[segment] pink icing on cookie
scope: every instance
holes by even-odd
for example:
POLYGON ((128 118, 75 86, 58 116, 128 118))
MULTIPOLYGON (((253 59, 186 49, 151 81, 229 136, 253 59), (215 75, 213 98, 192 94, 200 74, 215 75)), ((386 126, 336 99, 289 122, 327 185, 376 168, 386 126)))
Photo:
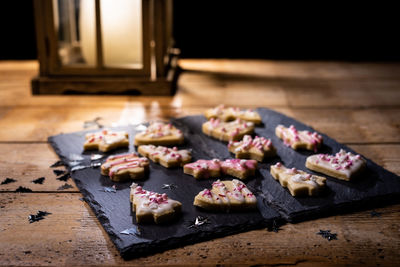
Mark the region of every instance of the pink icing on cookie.
POLYGON ((228 159, 221 163, 222 170, 226 173, 226 169, 231 168, 241 171, 248 169, 255 169, 256 167, 257 162, 254 160, 235 159, 228 159))

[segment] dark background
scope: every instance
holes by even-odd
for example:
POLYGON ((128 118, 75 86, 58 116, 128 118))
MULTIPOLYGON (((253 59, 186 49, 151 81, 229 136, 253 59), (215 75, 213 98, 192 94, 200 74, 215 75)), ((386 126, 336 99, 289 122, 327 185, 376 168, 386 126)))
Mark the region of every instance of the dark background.
MULTIPOLYGON (((363 61, 400 61, 400 44, 398 40, 400 20, 397 7, 380 4, 369 5, 364 1, 357 4, 345 4, 339 5, 333 2, 321 4, 306 3, 285 3, 279 5, 271 1, 263 1, 249 0, 245 1, 209 0, 174 0, 174 33, 177 47, 181 48, 183 58, 252 58, 275 59, 330 60, 363 61)), ((14 0, 12 1, 2 1, 0 5, 0 59, 36 59, 36 49, 32 0, 14 0)))

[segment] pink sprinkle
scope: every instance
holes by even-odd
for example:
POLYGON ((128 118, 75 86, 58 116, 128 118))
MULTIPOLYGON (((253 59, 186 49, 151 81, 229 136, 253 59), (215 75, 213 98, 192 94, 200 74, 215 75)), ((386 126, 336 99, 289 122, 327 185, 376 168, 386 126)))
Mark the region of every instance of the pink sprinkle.
POLYGON ((265 141, 267 141, 265 144, 265 146, 270 147, 271 145, 271 140, 269 139, 265 141))
POLYGON ((292 132, 293 130, 293 133, 297 134, 298 132, 296 128, 292 125, 291 124, 289 128, 292 132))
POLYGON ((282 166, 281 162, 279 162, 274 165, 278 168, 280 168, 282 166))
POLYGON ((203 192, 202 196, 206 196, 210 198, 212 197, 211 191, 209 189, 205 189, 203 192))

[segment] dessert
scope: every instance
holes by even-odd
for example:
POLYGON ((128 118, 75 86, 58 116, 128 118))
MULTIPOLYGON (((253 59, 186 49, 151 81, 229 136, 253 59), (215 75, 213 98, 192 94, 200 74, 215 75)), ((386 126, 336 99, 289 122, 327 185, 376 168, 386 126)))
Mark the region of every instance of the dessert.
POLYGON ((182 204, 178 201, 169 198, 166 193, 161 194, 154 192, 145 190, 140 186, 135 183, 132 183, 130 193, 130 200, 132 204, 132 211, 135 212, 136 218, 136 223, 143 223, 154 222, 158 224, 168 222, 174 219, 176 215, 180 213, 182 204))
POLYGON ((265 157, 271 157, 276 155, 276 150, 273 146, 271 140, 266 138, 257 136, 253 138, 249 135, 245 135, 241 141, 230 141, 228 145, 228 150, 233 153, 234 153, 236 158, 245 159, 253 159, 262 162, 265 157))
POLYGON ((222 181, 218 180, 214 182, 211 189, 205 189, 198 193, 194 200, 194 205, 202 208, 208 210, 219 211, 242 210, 256 209, 257 205, 257 200, 253 193, 248 189, 244 183, 236 179, 230 181, 222 181))
POLYGON ((138 147, 138 151, 141 155, 146 157, 157 163, 158 163, 167 168, 174 167, 182 166, 187 163, 191 162, 191 155, 190 151, 185 149, 179 150, 175 147, 169 148, 162 146, 146 145, 142 145, 138 147))
POLYGON ((181 131, 173 126, 171 123, 166 124, 162 122, 154 122, 149 125, 145 131, 140 133, 136 134, 134 142, 135 146, 151 144, 156 145, 165 145, 163 146, 182 144, 184 141, 184 137, 181 131))
POLYGON ((115 132, 106 129, 99 132, 93 133, 88 133, 85 137, 84 150, 93 150, 97 149, 103 152, 107 152, 114 149, 124 147, 128 147, 129 145, 128 133, 124 131, 119 131, 115 132))
POLYGON ((274 179, 279 181, 283 187, 287 187, 292 196, 302 196, 307 195, 312 196, 320 194, 326 186, 326 178, 324 177, 309 174, 303 171, 293 168, 289 169, 284 166, 279 162, 276 164, 271 166, 270 171, 271 174, 274 179))
POLYGON ((101 175, 109 176, 112 181, 120 182, 125 181, 131 179, 139 179, 144 178, 149 169, 149 163, 148 159, 143 157, 139 157, 137 153, 129 153, 127 154, 115 155, 108 157, 106 161, 101 165, 101 175))
POLYGON ((323 173, 330 176, 343 180, 349 181, 360 174, 366 165, 366 161, 359 155, 355 155, 342 149, 334 155, 322 154, 313 155, 308 157, 306 161, 306 167, 312 170, 323 173))

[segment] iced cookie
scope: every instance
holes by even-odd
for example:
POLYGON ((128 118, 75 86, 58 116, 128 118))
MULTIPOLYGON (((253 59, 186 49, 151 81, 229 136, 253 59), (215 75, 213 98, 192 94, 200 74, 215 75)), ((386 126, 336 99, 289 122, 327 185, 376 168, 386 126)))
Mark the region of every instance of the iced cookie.
POLYGON ((242 179, 242 180, 255 175, 255 171, 257 167, 257 162, 256 160, 236 159, 228 159, 226 160, 221 162, 221 171, 226 174, 242 179))
POLYGON ((245 135, 241 141, 230 141, 228 145, 228 150, 233 153, 234 153, 236 158, 245 159, 253 159, 262 162, 265 157, 271 157, 276 155, 276 151, 272 144, 270 139, 265 139, 267 138, 257 136, 253 139, 250 135, 245 135))
POLYGON ((347 152, 342 149, 334 155, 323 154, 313 155, 308 157, 306 161, 306 167, 312 170, 323 173, 330 176, 343 180, 349 181, 351 180, 362 172, 366 165, 366 161, 359 155, 355 155, 349 152, 347 152))
POLYGON ((181 131, 173 126, 172 124, 168 123, 168 124, 161 122, 153 122, 147 127, 146 131, 136 134, 134 142, 135 146, 151 144, 156 145, 171 145, 182 144, 184 141, 184 137, 181 131))
POLYGON ((85 138, 86 140, 84 144, 84 150, 93 150, 97 149, 103 152, 107 152, 114 149, 124 147, 128 147, 129 145, 128 133, 124 131, 115 132, 108 130, 104 130, 94 133, 90 133, 86 134, 85 138))
POLYGON ((284 141, 285 145, 289 146, 296 150, 298 149, 302 149, 313 150, 315 153, 322 144, 323 140, 322 136, 315 132, 311 133, 310 131, 298 131, 292 124, 288 129, 282 125, 278 125, 275 130, 276 136, 277 136, 284 141))
POLYGON ((137 153, 131 153, 127 154, 123 154, 108 157, 106 161, 101 165, 101 175, 109 176, 111 180, 118 182, 123 181, 130 179, 139 179, 144 178, 149 169, 149 163, 148 159, 143 157, 139 157, 137 153))
POLYGON ((167 168, 174 167, 182 166, 187 163, 191 162, 191 155, 190 151, 185 149, 179 150, 175 147, 169 148, 162 146, 146 145, 142 145, 138 147, 138 151, 141 155, 146 157, 157 163, 158 163, 167 168))
POLYGON ((237 119, 233 121, 227 122, 222 122, 218 119, 211 118, 208 122, 203 123, 202 128, 203 133, 210 136, 223 141, 236 141, 242 139, 243 136, 252 134, 254 131, 254 124, 251 122, 247 122, 240 119, 237 119))
POLYGON ((270 171, 271 174, 275 180, 279 180, 280 184, 284 187, 287 187, 292 196, 302 196, 307 195, 311 196, 318 195, 325 188, 326 182, 326 178, 324 177, 309 174, 303 171, 293 168, 289 169, 284 166, 279 162, 276 164, 271 166, 270 171))
POLYGON ((212 190, 205 189, 196 196, 194 200, 194 205, 202 208, 208 210, 219 211, 242 210, 256 209, 257 205, 257 200, 253 193, 248 189, 244 183, 236 179, 230 181, 222 181, 218 180, 212 184, 212 190))
POLYGON ((133 182, 131 186, 130 196, 130 200, 132 203, 132 211, 136 213, 136 223, 149 223, 147 222, 163 223, 168 222, 174 219, 176 215, 180 213, 182 204, 175 200, 170 199, 165 193, 161 194, 145 190, 140 186, 133 182))
POLYGON ((216 177, 219 177, 221 172, 220 160, 216 159, 212 159, 214 160, 197 160, 196 162, 185 164, 183 168, 184 172, 185 173, 193 176, 197 179, 216 177))
POLYGON ((259 114, 255 111, 251 109, 248 109, 242 110, 236 107, 225 107, 224 105, 220 105, 216 107, 211 109, 206 110, 205 115, 205 116, 208 120, 212 118, 221 120, 222 122, 231 121, 237 119, 241 119, 247 121, 253 122, 255 124, 261 124, 261 118, 259 114))
POLYGON ((185 164, 184 167, 184 173, 194 176, 197 179, 207 178, 214 177, 218 177, 222 174, 227 174, 241 179, 245 179, 251 176, 255 176, 255 171, 257 167, 257 161, 253 160, 235 159, 228 159, 224 161, 221 161, 217 159, 211 160, 199 160, 193 163, 185 164))

